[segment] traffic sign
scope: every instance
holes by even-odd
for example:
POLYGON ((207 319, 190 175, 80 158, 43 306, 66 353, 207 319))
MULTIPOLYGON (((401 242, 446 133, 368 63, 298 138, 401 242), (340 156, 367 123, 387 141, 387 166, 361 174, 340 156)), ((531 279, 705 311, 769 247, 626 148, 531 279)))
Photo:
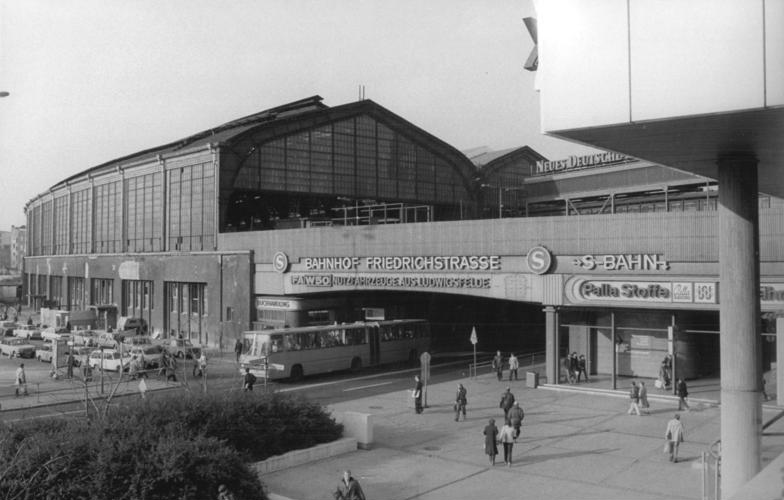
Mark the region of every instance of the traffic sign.
POLYGON ((473 326, 470 338, 470 342, 474 345, 475 345, 479 342, 478 341, 476 330, 473 326))

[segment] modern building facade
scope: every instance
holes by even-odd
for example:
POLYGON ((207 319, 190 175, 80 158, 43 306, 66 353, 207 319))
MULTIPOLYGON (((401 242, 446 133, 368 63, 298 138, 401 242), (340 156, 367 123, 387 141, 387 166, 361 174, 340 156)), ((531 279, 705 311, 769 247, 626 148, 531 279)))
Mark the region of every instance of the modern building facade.
MULTIPOLYGON (((767 281, 781 259, 769 253, 765 236, 771 222, 764 210, 758 211, 758 192, 783 197, 784 109, 784 4, 781 0, 660 2, 549 0, 536 3, 538 26, 538 59, 537 86, 541 92, 542 130, 546 133, 716 179, 720 191, 715 244, 719 257, 722 404, 721 469, 722 497, 746 498, 739 489, 760 471, 762 416, 760 404, 762 359, 760 310, 766 308, 767 281)), ((778 384, 784 384, 784 371, 778 370, 778 384)), ((781 217, 774 222, 780 235, 781 217)), ((779 337, 779 349, 784 348, 784 339, 779 337)))

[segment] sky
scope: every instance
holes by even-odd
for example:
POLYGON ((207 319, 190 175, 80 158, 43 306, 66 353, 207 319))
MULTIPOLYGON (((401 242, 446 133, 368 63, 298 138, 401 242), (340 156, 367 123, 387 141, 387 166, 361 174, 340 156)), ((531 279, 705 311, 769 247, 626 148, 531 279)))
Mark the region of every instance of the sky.
POLYGON ((138 151, 161 145, 249 114, 315 95, 323 96, 325 105, 337 106, 358 100, 359 86, 364 86, 365 96, 460 150, 483 146, 498 150, 528 145, 551 160, 592 150, 540 134, 538 95, 534 88, 534 74, 522 68, 534 44, 521 19, 536 14, 529 0, 177 0, 0 0, 0 90, 10 94, 0 100, 0 231, 25 223, 24 205, 56 183, 89 168, 138 151))

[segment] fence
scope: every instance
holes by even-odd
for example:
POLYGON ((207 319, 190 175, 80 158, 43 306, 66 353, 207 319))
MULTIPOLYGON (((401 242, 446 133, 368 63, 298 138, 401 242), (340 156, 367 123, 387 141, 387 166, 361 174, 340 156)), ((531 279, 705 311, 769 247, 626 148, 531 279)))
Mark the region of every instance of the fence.
MULTIPOLYGON (((545 351, 539 351, 535 352, 521 354, 517 356, 519 363, 519 370, 523 370, 545 362, 545 351)), ((492 356, 488 358, 486 354, 481 361, 478 360, 476 364, 470 362, 468 368, 470 378, 476 378, 480 373, 494 373, 495 371, 492 365, 492 356)), ((502 370, 509 370, 508 358, 504 358, 502 370)))

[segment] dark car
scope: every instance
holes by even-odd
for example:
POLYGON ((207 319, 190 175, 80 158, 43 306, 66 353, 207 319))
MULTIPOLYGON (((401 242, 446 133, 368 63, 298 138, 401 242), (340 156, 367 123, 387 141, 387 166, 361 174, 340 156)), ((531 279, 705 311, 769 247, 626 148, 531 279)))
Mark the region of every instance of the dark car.
POLYGON ((132 317, 127 319, 124 324, 123 329, 126 333, 126 335, 134 335, 138 336, 143 335, 147 335, 148 331, 148 327, 147 323, 145 319, 141 318, 132 317))

